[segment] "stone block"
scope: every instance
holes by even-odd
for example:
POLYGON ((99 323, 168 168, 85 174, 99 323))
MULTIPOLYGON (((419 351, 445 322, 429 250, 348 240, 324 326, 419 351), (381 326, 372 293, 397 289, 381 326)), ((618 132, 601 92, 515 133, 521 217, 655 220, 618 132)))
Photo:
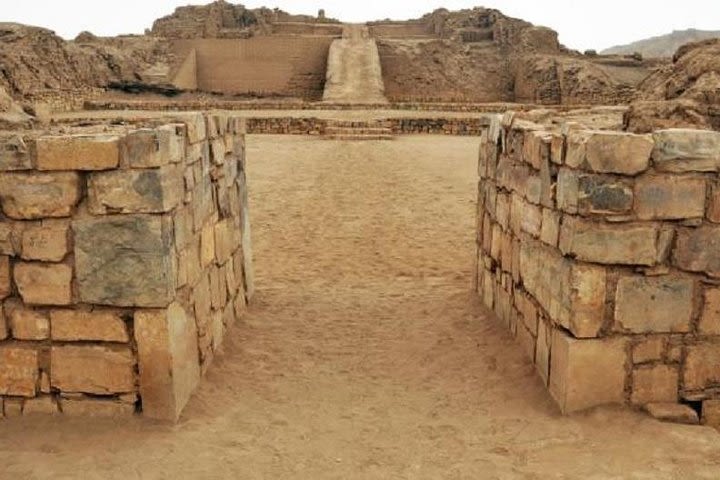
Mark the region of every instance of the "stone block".
POLYGON ((660 421, 674 423, 693 425, 697 425, 699 422, 697 412, 687 405, 676 403, 653 403, 645 405, 645 410, 654 418, 660 421))
POLYGON ((187 128, 187 136, 189 144, 194 144, 202 141, 208 138, 207 127, 206 121, 204 115, 197 113, 183 113, 177 115, 177 120, 185 124, 187 128))
POLYGON ((650 157, 654 147, 654 142, 650 136, 619 132, 600 131, 591 133, 585 146, 586 154, 586 164, 592 171, 600 173, 614 173, 628 175, 634 175, 644 171, 649 167, 650 157))
POLYGON ((550 353, 552 338, 552 329, 549 324, 544 321, 540 321, 538 325, 537 345, 536 346, 535 362, 536 368, 546 387, 547 387, 549 381, 550 363, 550 353))
POLYGON ((658 229, 655 225, 639 224, 604 224, 574 217, 566 216, 561 227, 559 247, 563 254, 573 256, 582 261, 605 264, 636 265, 651 266, 656 264, 659 252, 658 245, 658 229))
POLYGON ((120 313, 112 310, 97 310, 93 311, 75 310, 54 310, 49 313, 52 329, 52 339, 56 341, 93 341, 127 343, 130 339, 125 321, 120 313))
POLYGON ((523 159, 532 166, 536 170, 540 170, 542 162, 548 162, 550 158, 550 151, 552 135, 550 133, 542 131, 530 131, 525 134, 523 145, 523 159))
POLYGON ((0 173, 0 203, 4 214, 13 219, 26 220, 47 218, 70 217, 81 196, 81 178, 76 172, 48 172, 46 173, 0 173))
POLYGON ((684 365, 683 379, 685 391, 695 392, 720 385, 720 342, 707 341, 686 347, 686 357, 684 365))
POLYGON ((577 263, 563 257, 555 250, 537 242, 526 242, 521 245, 520 260, 520 272, 526 289, 545 310, 553 321, 571 331, 577 338, 596 338, 602 327, 605 315, 606 279, 607 275, 605 269, 597 266, 577 263))
POLYGON ((536 238, 540 237, 542 226, 542 208, 538 206, 525 202, 523 202, 521 211, 520 212, 521 231, 527 233, 536 238))
POLYGON ((182 171, 178 166, 171 165, 160 168, 137 170, 118 170, 91 174, 88 183, 89 208, 92 213, 102 215, 112 213, 161 213, 168 212, 176 207, 182 202, 184 195, 184 183, 182 171))
POLYGON ((642 339, 633 349, 633 364, 639 364, 658 361, 662 359, 665 348, 665 338, 660 336, 652 336, 642 339))
POLYGON ((22 416, 22 414, 24 399, 18 398, 5 398, 3 404, 4 402, 4 411, 5 417, 10 418, 18 417, 22 416))
POLYGON ((557 204, 559 209, 565 212, 574 214, 578 212, 578 200, 580 175, 577 171, 566 168, 560 168, 558 173, 557 190, 557 204))
POLYGON ((84 393, 98 395, 111 395, 136 391, 135 382, 135 370, 136 362, 132 352, 129 347, 54 345, 51 349, 51 386, 63 392, 74 393, 84 393))
POLYGON ((677 367, 669 365, 655 365, 636 368, 633 371, 631 402, 636 405, 645 405, 649 403, 670 403, 678 401, 678 396, 679 374, 677 367))
POLYGON ((702 335, 720 335, 720 288, 707 288, 704 292, 704 299, 703 308, 698 327, 698 332, 702 335))
POLYGON ((6 256, 0 256, 0 300, 4 299, 11 295, 12 291, 11 269, 10 262, 10 258, 6 256))
POLYGON ((645 175, 637 179, 635 187, 635 209, 639 219, 650 220, 654 219, 673 220, 692 218, 703 218, 705 210, 706 190, 706 181, 701 178, 674 176, 651 176, 645 175))
POLYGON ((231 259, 235 250, 240 247, 240 238, 234 234, 232 222, 230 219, 225 219, 215 225, 214 237, 215 255, 218 265, 223 265, 231 259))
POLYGON ((702 406, 702 424, 718 429, 720 429, 720 400, 704 400, 702 406))
POLYGON ((59 411, 57 402, 53 396, 48 395, 44 395, 39 397, 28 399, 24 401, 23 410, 23 416, 46 415, 55 415, 60 413, 59 411))
POLYGON ((633 206, 633 192, 631 187, 625 182, 615 178, 598 175, 578 175, 577 209, 581 214, 624 214, 630 212, 633 206))
POLYGON ((4 306, 5 314, 9 320, 12 337, 18 340, 39 341, 45 340, 50 338, 50 324, 48 315, 45 313, 26 308, 19 302, 7 301, 4 306))
POLYGON ((24 397, 34 397, 36 394, 36 390, 39 377, 39 363, 38 352, 31 348, 12 345, 0 345, 0 395, 6 395, 24 397))
POLYGON ((619 328, 636 334, 651 333, 685 333, 690 331, 690 324, 692 319, 695 284, 693 280, 685 277, 668 276, 652 277, 633 276, 621 278, 618 282, 616 294, 615 309, 615 320, 619 328))
POLYGON ((60 403, 63 414, 71 417, 94 418, 102 417, 103 418, 123 418, 131 416, 135 413, 135 407, 133 404, 125 403, 114 400, 110 400, 90 398, 77 399, 75 398, 61 398, 60 403))
POLYGON ((703 272, 714 277, 720 277, 720 226, 702 226, 698 228, 682 228, 678 230, 677 238, 673 254, 673 263, 683 270, 694 272, 703 272))
POLYGON ((0 136, 0 171, 6 171, 29 170, 33 168, 33 162, 35 147, 35 141, 16 134, 4 134, 0 136))
POLYGON ((219 267, 213 266, 210 270, 210 280, 211 302, 213 310, 219 310, 223 308, 227 302, 227 294, 226 277, 219 267))
POLYGON ((561 214, 555 210, 549 209, 543 209, 542 216, 542 224, 540 236, 540 240, 552 247, 556 247, 558 246, 560 230, 560 224, 561 214))
POLYGON ((720 223, 720 183, 716 182, 711 185, 708 203, 706 218, 711 222, 716 223, 720 223))
POLYGON ((0 341, 5 340, 9 337, 9 329, 8 322, 5 311, 4 312, 4 307, 0 303, 0 341))
POLYGON ((167 135, 163 135, 165 141, 161 143, 161 139, 156 129, 141 129, 128 133, 122 140, 121 148, 124 167, 135 168, 151 168, 160 167, 169 164, 171 160, 170 155, 170 137, 167 135))
POLYGON ((655 166, 658 170, 672 172, 713 172, 718 171, 720 164, 720 133, 711 131, 684 129, 669 129, 654 132, 655 146, 652 155, 655 166))
POLYGON ((206 268, 215 261, 215 229, 214 225, 210 224, 205 226, 201 233, 200 256, 202 268, 206 268))
POLYGON ((557 165, 563 165, 565 158, 565 137, 560 134, 553 134, 551 140, 551 147, 550 158, 552 162, 557 165))
POLYGON ((498 193, 496 200, 495 218, 499 225, 505 230, 509 229, 511 203, 509 194, 498 193))
POLYGON ((21 257, 26 260, 33 260, 49 262, 61 262, 70 251, 69 232, 69 220, 44 220, 41 222, 33 222, 25 226, 22 232, 21 249, 21 257))
POLYGON ((175 296, 176 264, 173 258, 173 227, 171 219, 166 216, 138 215, 121 215, 77 220, 72 224, 75 235, 75 252, 77 283, 79 298, 83 303, 114 306, 137 307, 167 307, 175 296))
POLYGON ((29 305, 49 305, 58 306, 69 305, 73 303, 72 284, 72 269, 69 265, 23 262, 18 262, 14 267, 14 279, 19 293, 25 303, 29 305))
POLYGON ((198 356, 197 331, 193 320, 179 304, 173 304, 166 310, 141 311, 135 314, 135 336, 137 341, 140 373, 140 388, 143 412, 146 417, 164 420, 176 421, 200 380, 200 362, 198 356))
POLYGON ((626 340, 621 338, 582 340, 575 339, 557 329, 553 331, 549 389, 551 394, 564 414, 571 413, 602 405, 624 403, 625 397, 624 393, 626 373, 626 340))
POLYGON ((120 137, 113 135, 75 135, 71 136, 50 136, 38 138, 36 143, 37 153, 37 170, 58 170, 63 171, 78 170, 85 171, 113 169, 119 167, 120 157, 120 137))

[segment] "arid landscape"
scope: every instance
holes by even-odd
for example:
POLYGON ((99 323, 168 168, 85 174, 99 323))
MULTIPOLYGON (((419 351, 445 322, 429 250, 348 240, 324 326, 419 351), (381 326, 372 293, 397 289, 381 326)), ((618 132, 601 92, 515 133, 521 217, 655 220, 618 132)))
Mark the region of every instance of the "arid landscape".
POLYGON ((345 23, 324 13, 309 16, 218 1, 169 11, 140 34, 104 37, 86 31, 69 41, 42 27, 0 22, 0 479, 81 478, 676 479, 720 479, 720 38, 692 29, 602 52, 565 47, 554 30, 486 8, 434 11, 413 20, 345 23))

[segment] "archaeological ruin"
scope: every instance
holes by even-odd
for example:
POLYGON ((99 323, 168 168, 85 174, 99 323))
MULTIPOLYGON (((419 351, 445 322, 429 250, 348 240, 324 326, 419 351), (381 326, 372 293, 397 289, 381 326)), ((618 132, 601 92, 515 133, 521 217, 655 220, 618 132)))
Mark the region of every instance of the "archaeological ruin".
POLYGON ((256 289, 251 232, 254 205, 249 199, 247 137, 274 135, 323 140, 340 152, 349 144, 381 149, 395 139, 435 135, 475 139, 477 172, 476 237, 471 287, 487 312, 514 337, 560 412, 568 415, 605 405, 622 405, 665 420, 720 427, 720 61, 720 39, 683 46, 672 59, 576 52, 561 45, 554 31, 483 8, 453 12, 442 9, 410 22, 380 21, 352 26, 325 16, 304 16, 219 2, 182 8, 158 21, 143 35, 102 38, 86 32, 69 42, 41 28, 0 23, 0 416, 142 417, 176 422, 221 353, 224 340, 245 317, 256 289))

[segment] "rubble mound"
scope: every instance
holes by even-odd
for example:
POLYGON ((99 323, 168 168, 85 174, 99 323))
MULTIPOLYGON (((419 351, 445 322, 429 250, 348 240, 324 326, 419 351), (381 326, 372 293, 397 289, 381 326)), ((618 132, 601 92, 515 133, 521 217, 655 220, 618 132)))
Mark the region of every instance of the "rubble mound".
POLYGON ((626 126, 633 131, 648 131, 658 127, 687 127, 720 129, 720 39, 712 39, 686 45, 677 50, 671 65, 660 68, 640 84, 638 101, 633 103, 626 119, 626 126))
POLYGON ((494 9, 475 8, 471 10, 449 11, 442 8, 411 23, 427 25, 427 31, 434 34, 423 40, 381 39, 379 45, 388 96, 395 100, 477 101, 482 102, 503 101, 546 104, 617 104, 626 102, 633 97, 636 83, 648 73, 641 59, 611 58, 596 56, 586 56, 568 49, 559 43, 557 33, 549 28, 535 26, 525 21, 509 17, 494 9))

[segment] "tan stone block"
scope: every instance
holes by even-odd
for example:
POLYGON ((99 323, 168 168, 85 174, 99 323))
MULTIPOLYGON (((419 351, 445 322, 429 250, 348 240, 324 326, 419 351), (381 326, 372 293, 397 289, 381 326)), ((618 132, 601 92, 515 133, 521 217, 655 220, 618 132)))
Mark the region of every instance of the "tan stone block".
POLYGON ((660 336, 651 336, 641 340, 633 349, 633 363, 636 364, 658 361, 662 359, 665 348, 665 338, 660 336))
POLYGON ((197 113, 183 113, 177 115, 177 120, 183 123, 187 126, 187 134, 189 144, 194 144, 202 141, 208 138, 206 121, 204 115, 197 113))
POLYGON ((5 340, 9 337, 9 330, 8 323, 4 309, 5 310, 2 304, 0 304, 0 341, 5 340))
POLYGON ((581 174, 577 178, 577 193, 568 194, 571 196, 576 195, 577 211, 583 215, 594 214, 605 214, 614 215, 627 214, 632 210, 634 197, 632 189, 628 182, 617 178, 605 175, 581 174))
POLYGON ((654 147, 654 143, 651 137, 647 135, 638 135, 621 132, 598 131, 592 133, 586 144, 586 161, 589 168, 598 173, 615 173, 629 175, 635 175, 649 168, 650 157, 654 147))
POLYGON ((143 414, 148 417, 163 420, 176 421, 199 382, 200 376, 200 364, 198 355, 197 331, 193 321, 179 304, 173 304, 166 310, 142 311, 135 314, 135 333, 138 349, 140 372, 140 391, 142 399, 143 414))
POLYGON ((210 289, 210 280, 208 274, 204 274, 199 282, 193 291, 192 299, 196 319, 198 326, 200 336, 206 333, 207 325, 210 319, 210 313, 212 309, 212 299, 210 289))
POLYGON ((560 231, 560 221, 561 217, 560 213, 550 209, 543 209, 542 218, 542 224, 540 236, 541 241, 551 246, 556 247, 558 246, 560 231))
POLYGON ((10 261, 9 257, 5 256, 0 256, 0 300, 7 298, 12 292, 11 270, 10 265, 10 261))
POLYGON ((33 168, 33 160, 35 156, 35 140, 21 134, 11 133, 6 134, 0 134, 0 171, 29 170, 33 168))
POLYGON ((161 168, 136 170, 117 170, 91 174, 88 181, 88 190, 89 208, 92 213, 102 215, 113 213, 164 213, 170 211, 182 203, 184 195, 184 182, 181 168, 174 165, 169 165, 161 168))
POLYGON ((660 421, 683 424, 696 425, 699 423, 698 415, 692 408, 686 405, 675 403, 653 403, 645 405, 645 409, 651 416, 660 421))
POLYGON ((50 136, 37 139, 37 170, 105 170, 117 168, 119 164, 120 154, 119 147, 120 137, 112 135, 78 135, 74 136, 50 136))
POLYGON ((240 247, 239 240, 233 233, 232 224, 230 220, 226 219, 215 225, 215 253, 216 259, 219 265, 223 265, 232 258, 232 255, 235 250, 240 247))
POLYGON ((64 392, 104 395, 132 392, 135 390, 135 360, 130 348, 114 348, 103 346, 81 346, 66 345, 51 347, 51 381, 52 387, 64 392))
POLYGON ((25 220, 40 219, 48 217, 69 217, 80 199, 81 193, 80 176, 74 172, 54 172, 50 173, 6 173, 0 174, 0 202, 3 212, 12 219, 25 220))
POLYGON ((546 386, 548 385, 550 368, 550 351, 552 339, 552 329, 550 325, 542 319, 538 325, 538 330, 535 360, 536 368, 546 386))
POLYGON ((624 403, 625 371, 626 356, 626 340, 621 338, 577 340, 557 329, 553 332, 549 388, 551 394, 564 414, 570 413, 606 404, 624 403))
POLYGON ((70 248, 69 237, 69 221, 63 220, 43 220, 45 221, 31 223, 26 225, 22 232, 21 257, 26 260, 33 260, 51 262, 61 262, 69 252, 70 248))
POLYGON ((683 378, 685 391, 701 391, 707 388, 720 384, 720 349, 720 343, 707 341, 686 347, 687 354, 685 360, 683 378))
POLYGON ((551 155, 550 157, 552 162, 557 165, 563 165, 565 158, 565 137, 560 134, 553 134, 551 140, 551 155))
POLYGON ((34 397, 36 393, 36 387, 39 376, 39 364, 38 353, 35 349, 16 346, 4 345, 0 347, 0 395, 4 395, 28 397, 34 397))
POLYGON ((702 406, 702 424, 718 429, 720 429, 720 400, 704 400, 702 406))
POLYGON ((69 416, 74 417, 95 418, 99 417, 108 418, 123 418, 132 416, 135 412, 135 405, 112 400, 107 400, 88 398, 83 399, 69 398, 61 398, 60 403, 63 414, 69 416))
POLYGON ((711 131, 684 129, 669 129, 654 132, 655 145, 652 156, 656 166, 660 171, 679 172, 716 172, 720 166, 720 133, 711 131))
POLYGON ((720 223, 720 183, 717 182, 712 184, 707 211, 707 219, 711 222, 716 223, 720 223))
POLYGON ((497 196, 496 203, 495 218, 499 225, 505 230, 509 229, 510 211, 510 194, 503 194, 499 193, 497 196))
POLYGON ((542 211, 541 207, 527 203, 524 203, 521 213, 521 229, 522 231, 531 235, 536 238, 540 236, 542 225, 542 211))
POLYGON ((210 269, 210 279, 211 303, 214 310, 219 310, 223 308, 227 302, 227 293, 226 278, 223 271, 215 266, 210 269))
POLYGON ((697 178, 677 176, 651 176, 645 175, 636 180, 635 191, 635 209, 639 218, 647 220, 656 219, 670 220, 692 218, 703 218, 705 210, 706 189, 706 181, 701 178, 697 178))
POLYGON ((51 264, 19 262, 14 267, 14 281, 25 304, 32 305, 72 305, 72 268, 64 264, 51 264))
POLYGON ((695 272, 704 272, 713 277, 720 277, 720 226, 711 226, 705 225, 698 228, 682 228, 678 230, 677 239, 673 253, 673 263, 683 270, 695 272))
POLYGON ((208 225, 203 228, 201 235, 200 254, 201 264, 203 268, 205 268, 212 264, 215 260, 215 230, 213 225, 208 225))
POLYGON ((165 145, 161 145, 160 139, 158 133, 155 129, 140 129, 128 133, 122 140, 121 145, 121 153, 123 162, 123 166, 133 168, 151 168, 164 166, 170 163, 169 146, 166 140, 165 145))
POLYGON ((23 415, 27 416, 36 415, 55 415, 60 413, 55 398, 49 395, 44 395, 42 396, 25 400, 23 408, 23 415))
POLYGON ((650 403, 678 402, 678 389, 679 375, 677 367, 666 365, 656 365, 654 366, 641 367, 634 369, 632 384, 631 402, 637 405, 644 405, 650 403))
POLYGON ((20 302, 9 301, 5 303, 4 309, 9 321, 13 338, 18 340, 41 341, 50 338, 50 324, 48 316, 46 313, 25 308, 20 302))
POLYGON ((126 343, 130 341, 126 323, 119 312, 110 310, 83 311, 79 310, 52 310, 50 314, 53 341, 96 341, 126 343))
POLYGON ((522 323, 518 323, 517 328, 517 338, 520 345, 527 358, 532 362, 536 361, 535 360, 536 352, 536 338, 532 334, 522 323))
POLYGON ((621 278, 618 282, 616 297, 615 319, 620 329, 626 329, 633 333, 682 333, 689 332, 693 309, 693 302, 695 285, 693 280, 685 277, 647 277, 635 276, 621 278))
POLYGON ((637 224, 604 224, 574 217, 565 216, 561 229, 559 246, 563 254, 573 256, 582 261, 605 264, 638 265, 651 266, 656 264, 658 256, 658 229, 655 225, 637 224))
POLYGON ((705 335, 720 335, 720 288, 707 288, 704 292, 704 303, 698 329, 700 334, 705 335))
POLYGON ((14 398, 5 398, 3 404, 4 402, 4 410, 5 416, 9 418, 18 417, 22 416, 23 407, 24 399, 14 398))

